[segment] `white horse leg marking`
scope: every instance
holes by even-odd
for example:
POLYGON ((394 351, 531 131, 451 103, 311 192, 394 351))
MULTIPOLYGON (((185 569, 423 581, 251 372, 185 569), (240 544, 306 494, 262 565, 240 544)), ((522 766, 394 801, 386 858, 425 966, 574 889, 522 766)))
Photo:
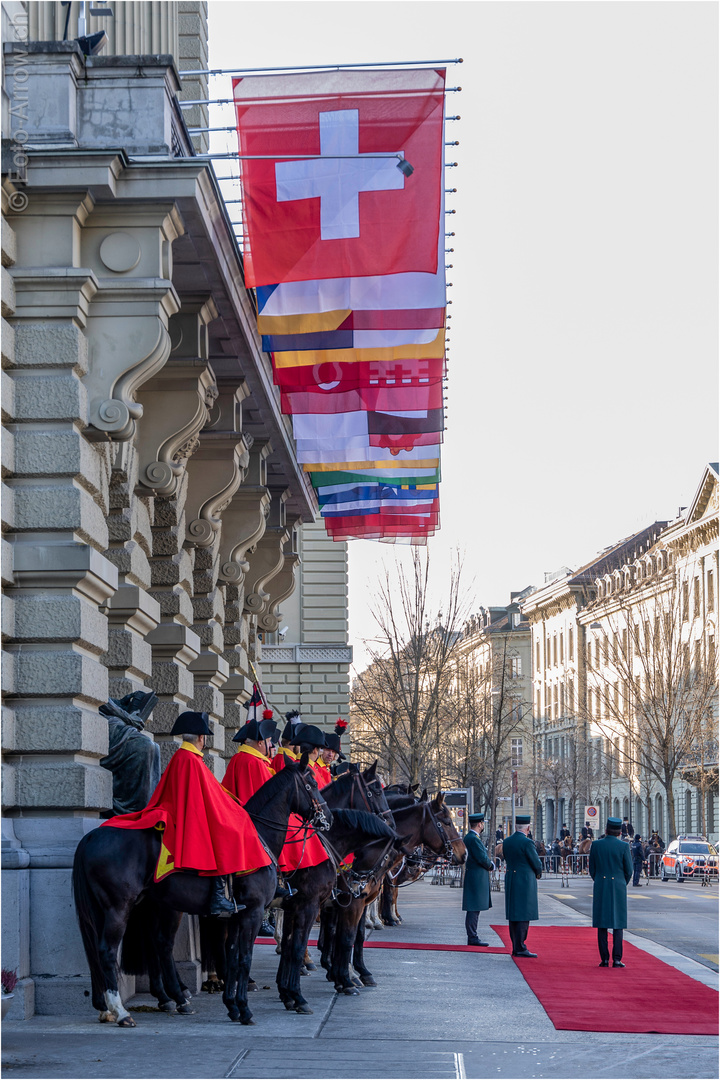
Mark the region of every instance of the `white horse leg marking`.
POLYGON ((108 1009, 114 1016, 118 1022, 130 1016, 124 1007, 119 992, 107 990, 104 994, 105 999, 108 1009))

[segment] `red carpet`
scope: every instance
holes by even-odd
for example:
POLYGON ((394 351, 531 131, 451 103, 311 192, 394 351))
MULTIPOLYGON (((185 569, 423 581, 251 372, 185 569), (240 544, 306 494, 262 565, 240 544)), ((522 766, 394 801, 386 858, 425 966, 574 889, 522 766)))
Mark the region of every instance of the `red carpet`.
MULTIPOLYGON (((528 939, 529 950, 539 953, 537 959, 514 959, 525 979, 557 1029, 613 1032, 718 1035, 718 992, 625 941, 623 956, 626 969, 598 968, 597 930, 589 927, 536 927, 531 923, 528 939)), ((510 942, 507 924, 491 927, 509 947, 510 942)))
MULTIPOLYGON (((364 948, 375 948, 456 952, 471 952, 486 953, 507 954, 509 950, 505 947, 483 947, 449 944, 423 943, 372 941, 365 941, 364 948)), ((257 938, 254 944, 275 944, 275 940, 268 938, 257 938)), ((316 945, 316 939, 310 939, 308 943, 311 947, 316 945)))

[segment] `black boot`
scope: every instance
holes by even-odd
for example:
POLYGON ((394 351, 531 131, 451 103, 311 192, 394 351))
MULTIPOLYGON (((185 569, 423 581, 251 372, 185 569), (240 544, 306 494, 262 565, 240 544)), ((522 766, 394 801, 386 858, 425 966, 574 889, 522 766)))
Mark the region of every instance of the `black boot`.
POLYGON ((293 897, 294 892, 289 883, 285 883, 278 881, 274 897, 274 899, 281 899, 293 897))
POLYGON ((227 917, 242 909, 244 905, 237 905, 232 901, 228 900, 225 894, 225 876, 214 876, 212 880, 209 913, 210 916, 227 917))

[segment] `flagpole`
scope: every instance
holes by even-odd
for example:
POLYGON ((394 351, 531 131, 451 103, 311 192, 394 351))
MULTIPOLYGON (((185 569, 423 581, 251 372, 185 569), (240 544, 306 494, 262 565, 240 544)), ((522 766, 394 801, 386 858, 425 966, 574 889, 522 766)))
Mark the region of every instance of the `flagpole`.
POLYGON ((399 68, 431 66, 463 63, 462 57, 453 59, 441 60, 367 62, 332 65, 302 65, 287 67, 265 67, 253 69, 240 68, 236 69, 191 69, 178 72, 181 78, 197 75, 217 75, 222 74, 239 75, 269 73, 278 73, 300 71, 334 71, 371 68, 394 67, 399 68))

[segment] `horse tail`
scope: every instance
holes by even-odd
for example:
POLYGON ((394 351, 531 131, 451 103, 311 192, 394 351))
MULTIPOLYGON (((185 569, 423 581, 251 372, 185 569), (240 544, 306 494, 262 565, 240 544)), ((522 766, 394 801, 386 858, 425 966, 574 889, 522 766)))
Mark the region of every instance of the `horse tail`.
POLYGON ((125 974, 139 976, 149 974, 148 959, 155 951, 156 947, 153 937, 154 922, 152 908, 150 902, 145 898, 132 909, 123 937, 120 964, 121 969, 125 974))
POLYGON ((100 986, 105 986, 105 977, 100 954, 100 928, 103 922, 103 910, 94 895, 88 878, 84 855, 90 833, 82 838, 75 852, 72 874, 72 887, 76 914, 93 984, 100 986))

